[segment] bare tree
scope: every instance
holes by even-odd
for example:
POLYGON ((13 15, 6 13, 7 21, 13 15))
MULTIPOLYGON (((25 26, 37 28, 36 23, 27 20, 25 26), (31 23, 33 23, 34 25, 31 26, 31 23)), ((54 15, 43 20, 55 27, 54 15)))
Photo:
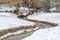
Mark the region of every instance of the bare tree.
POLYGON ((59 8, 57 3, 56 8, 58 13, 58 8, 59 8))

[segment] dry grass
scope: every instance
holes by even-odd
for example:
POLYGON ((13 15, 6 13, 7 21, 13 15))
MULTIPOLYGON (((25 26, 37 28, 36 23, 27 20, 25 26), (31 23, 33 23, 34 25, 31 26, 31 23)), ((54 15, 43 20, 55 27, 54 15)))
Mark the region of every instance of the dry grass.
POLYGON ((30 27, 26 26, 21 26, 23 27, 15 28, 4 30, 0 30, 0 35, 3 35, 8 33, 13 32, 20 30, 25 29, 35 28, 35 26, 28 26, 30 27))
POLYGON ((38 22, 46 24, 53 26, 57 26, 58 24, 45 21, 33 20, 27 19, 28 21, 37 22, 38 22))

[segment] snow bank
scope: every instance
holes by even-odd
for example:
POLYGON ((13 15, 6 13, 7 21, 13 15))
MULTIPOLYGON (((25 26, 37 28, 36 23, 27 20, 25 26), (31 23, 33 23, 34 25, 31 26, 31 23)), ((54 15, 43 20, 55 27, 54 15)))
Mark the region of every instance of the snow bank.
POLYGON ((21 30, 11 33, 6 34, 2 36, 0 36, 0 39, 2 39, 12 35, 15 35, 20 34, 24 32, 23 30, 21 30))
POLYGON ((10 17, 0 16, 0 30, 4 30, 13 28, 17 27, 16 28, 23 26, 31 26, 35 25, 35 23, 24 20, 23 20, 16 18, 10 17))
POLYGON ((39 28, 37 27, 33 29, 26 29, 15 31, 17 32, 8 33, 4 35, 0 36, 0 39, 3 39, 13 35, 16 35, 24 33, 25 31, 28 32, 35 30, 37 30, 39 28))
POLYGON ((27 19, 32 20, 44 21, 52 23, 58 23, 56 24, 60 23, 59 20, 60 22, 60 13, 44 13, 46 14, 42 13, 41 14, 33 15, 28 16, 27 19))
POLYGON ((29 29, 23 29, 27 32, 32 31, 34 30, 34 31, 39 29, 39 27, 35 27, 37 28, 29 29))
POLYGON ((30 36, 23 39, 21 40, 60 40, 60 26, 55 27, 46 29, 40 29, 34 33, 30 36))

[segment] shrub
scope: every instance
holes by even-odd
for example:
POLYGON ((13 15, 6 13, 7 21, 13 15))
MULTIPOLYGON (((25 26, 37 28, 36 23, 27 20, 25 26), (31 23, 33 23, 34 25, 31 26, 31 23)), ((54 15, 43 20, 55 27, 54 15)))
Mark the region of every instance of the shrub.
POLYGON ((34 10, 30 10, 31 13, 34 14, 34 10))
POLYGON ((4 12, 9 12, 7 10, 4 12))
POLYGON ((26 16, 22 15, 18 15, 17 17, 20 18, 24 18, 26 16))

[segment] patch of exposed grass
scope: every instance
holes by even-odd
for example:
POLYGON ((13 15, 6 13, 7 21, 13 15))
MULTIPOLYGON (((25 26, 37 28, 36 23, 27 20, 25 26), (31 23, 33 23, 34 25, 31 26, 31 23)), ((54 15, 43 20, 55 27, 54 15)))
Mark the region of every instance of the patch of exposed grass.
POLYGON ((28 26, 30 27, 26 26, 21 26, 23 27, 15 28, 5 30, 1 30, 0 33, 0 35, 2 35, 13 32, 20 30, 25 29, 35 28, 35 26, 28 26))
MULTIPOLYGON (((16 36, 14 35, 10 35, 2 39, 0 39, 1 40, 3 40, 12 36, 16 36)), ((27 33, 26 29, 23 29, 24 32, 19 35, 23 34, 26 34, 27 33)), ((37 30, 33 30, 29 32, 35 31, 37 30)), ((35 27, 34 26, 34 28, 35 28, 35 27)), ((30 29, 30 28, 29 27, 29 29, 30 29)))
POLYGON ((26 19, 29 21, 34 22, 38 22, 46 24, 53 26, 58 26, 58 24, 49 22, 44 21, 34 20, 26 19))

